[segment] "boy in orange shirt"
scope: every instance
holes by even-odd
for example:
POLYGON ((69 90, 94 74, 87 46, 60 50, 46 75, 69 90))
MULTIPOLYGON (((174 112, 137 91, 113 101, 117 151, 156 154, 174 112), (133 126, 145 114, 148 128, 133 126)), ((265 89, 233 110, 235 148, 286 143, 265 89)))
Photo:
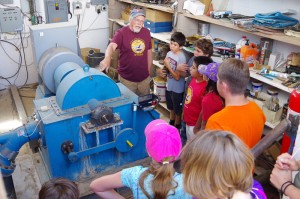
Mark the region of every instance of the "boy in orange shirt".
POLYGON ((226 130, 232 132, 242 139, 247 146, 251 148, 258 143, 261 138, 263 132, 264 124, 266 119, 261 109, 257 106, 255 102, 248 101, 244 94, 248 83, 250 79, 250 74, 248 65, 244 62, 240 60, 236 59, 228 59, 221 64, 218 69, 218 75, 217 88, 219 93, 225 100, 225 108, 211 116, 208 120, 206 125, 206 129, 226 130))

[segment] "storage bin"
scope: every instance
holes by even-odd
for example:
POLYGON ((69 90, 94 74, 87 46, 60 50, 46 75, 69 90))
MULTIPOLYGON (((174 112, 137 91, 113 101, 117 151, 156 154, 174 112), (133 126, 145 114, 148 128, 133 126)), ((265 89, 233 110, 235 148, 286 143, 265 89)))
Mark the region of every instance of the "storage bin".
POLYGON ((163 27, 172 27, 172 21, 166 22, 155 22, 148 20, 147 20, 144 22, 144 26, 148 28, 163 27))
POLYGON ((266 121, 267 121, 273 124, 280 121, 281 119, 282 112, 283 108, 282 107, 276 112, 272 111, 268 109, 263 105, 262 109, 265 115, 266 119, 266 121))
POLYGON ((96 53, 100 53, 100 49, 95 48, 91 48, 87 47, 88 48, 81 48, 80 50, 81 52, 81 56, 85 63, 88 63, 88 55, 90 50, 92 50, 96 53))
POLYGON ((156 27, 150 28, 152 27, 149 28, 147 27, 148 30, 153 33, 168 32, 172 31, 172 27, 156 27))
POLYGON ((88 63, 90 67, 97 67, 103 59, 104 59, 105 55, 104 53, 91 53, 93 54, 88 54, 88 63))
POLYGON ((146 20, 144 24, 144 27, 150 30, 150 32, 155 33, 165 32, 169 32, 172 31, 172 22, 155 22, 148 20, 146 20))

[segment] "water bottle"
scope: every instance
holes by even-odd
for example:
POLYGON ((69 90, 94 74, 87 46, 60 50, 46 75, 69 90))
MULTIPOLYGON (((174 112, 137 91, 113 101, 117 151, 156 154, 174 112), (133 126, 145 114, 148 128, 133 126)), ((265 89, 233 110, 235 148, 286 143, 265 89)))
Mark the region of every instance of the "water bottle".
POLYGON ((242 38, 237 42, 235 52, 235 58, 240 59, 240 51, 243 45, 244 46, 246 44, 247 38, 246 36, 242 36, 242 38))

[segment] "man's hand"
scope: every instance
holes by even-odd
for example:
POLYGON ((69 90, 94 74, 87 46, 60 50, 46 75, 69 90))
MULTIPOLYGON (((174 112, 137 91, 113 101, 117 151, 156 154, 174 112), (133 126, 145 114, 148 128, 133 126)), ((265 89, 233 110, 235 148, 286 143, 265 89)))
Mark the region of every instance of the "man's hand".
POLYGON ((161 76, 159 77, 165 78, 167 73, 166 74, 166 70, 161 68, 157 68, 156 71, 156 75, 161 76))
POLYGON ((107 74, 109 67, 109 62, 105 59, 104 59, 100 62, 99 67, 99 69, 102 73, 104 70, 107 74))

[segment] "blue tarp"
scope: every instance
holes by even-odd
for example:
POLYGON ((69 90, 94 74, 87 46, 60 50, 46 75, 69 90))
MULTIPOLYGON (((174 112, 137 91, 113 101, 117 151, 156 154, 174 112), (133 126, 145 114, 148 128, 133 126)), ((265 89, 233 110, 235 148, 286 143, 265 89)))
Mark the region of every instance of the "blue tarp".
POLYGON ((253 19, 253 24, 256 25, 270 28, 277 29, 281 29, 292 26, 293 26, 300 22, 298 20, 288 16, 286 16, 279 12, 275 12, 271 13, 263 14, 260 13, 256 14, 254 20, 253 19))

